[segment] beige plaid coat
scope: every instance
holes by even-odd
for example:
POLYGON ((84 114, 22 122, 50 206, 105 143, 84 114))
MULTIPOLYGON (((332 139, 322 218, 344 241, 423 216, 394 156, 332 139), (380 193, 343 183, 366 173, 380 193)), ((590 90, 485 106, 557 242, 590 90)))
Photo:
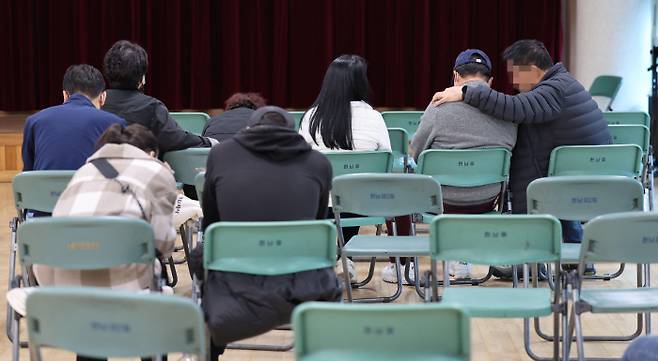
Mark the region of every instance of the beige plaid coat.
MULTIPOLYGON (((106 158, 119 174, 117 178, 122 184, 128 184, 138 198, 144 210, 147 220, 153 227, 155 239, 155 246, 166 258, 173 249, 176 236, 172 218, 176 196, 176 186, 172 171, 167 165, 151 157, 140 149, 128 144, 106 144, 89 158, 87 162, 100 158, 106 158)), ((121 216, 142 218, 142 213, 133 195, 129 193, 122 193, 117 182, 105 178, 93 164, 87 163, 78 170, 59 199, 53 211, 53 217, 70 216, 121 216)), ((40 285, 94 286, 136 290, 148 288, 152 282, 152 267, 133 264, 102 270, 84 271, 68 270, 35 265, 35 275, 40 285)))

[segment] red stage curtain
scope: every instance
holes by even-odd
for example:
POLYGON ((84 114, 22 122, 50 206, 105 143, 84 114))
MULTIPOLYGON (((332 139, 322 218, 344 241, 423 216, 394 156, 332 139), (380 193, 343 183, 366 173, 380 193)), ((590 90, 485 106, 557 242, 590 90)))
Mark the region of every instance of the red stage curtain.
POLYGON ((369 77, 373 88, 372 105, 379 107, 425 107, 434 92, 450 85, 452 64, 457 54, 465 48, 481 48, 489 54, 494 64, 495 87, 509 91, 504 65, 499 57, 503 49, 517 39, 535 38, 544 42, 554 58, 559 59, 561 46, 560 1, 550 0, 270 0, 60 0, 0 0, 0 85, 0 110, 17 111, 37 109, 61 103, 61 78, 67 66, 78 63, 88 63, 101 68, 104 52, 118 39, 128 39, 140 43, 148 51, 150 64, 147 76, 147 93, 161 99, 170 109, 222 107, 224 99, 235 91, 259 91, 273 104, 293 108, 307 108, 316 97, 326 68, 333 58, 344 53, 357 53, 369 61, 369 77))

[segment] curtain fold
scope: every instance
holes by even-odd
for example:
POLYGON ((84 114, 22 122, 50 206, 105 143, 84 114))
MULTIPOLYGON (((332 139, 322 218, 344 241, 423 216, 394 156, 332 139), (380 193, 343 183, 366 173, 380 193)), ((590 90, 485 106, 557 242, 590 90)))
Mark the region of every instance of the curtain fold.
POLYGON ((513 41, 524 38, 535 38, 544 42, 555 59, 559 59, 562 39, 560 1, 550 0, 319 0, 315 1, 301 0, 60 0, 0 0, 0 83, 4 88, 0 95, 0 111, 28 111, 61 103, 61 81, 64 70, 71 64, 88 63, 101 69, 104 52, 117 40, 126 39, 140 43, 149 53, 146 93, 162 100, 171 110, 221 108, 225 99, 236 91, 258 91, 273 104, 290 108, 306 109, 316 98, 327 65, 339 54, 354 53, 365 57, 369 64, 369 76, 373 92, 371 103, 377 107, 425 107, 434 92, 450 85, 452 65, 457 54, 467 48, 480 48, 489 54, 494 66, 494 87, 511 92, 500 53, 513 41))

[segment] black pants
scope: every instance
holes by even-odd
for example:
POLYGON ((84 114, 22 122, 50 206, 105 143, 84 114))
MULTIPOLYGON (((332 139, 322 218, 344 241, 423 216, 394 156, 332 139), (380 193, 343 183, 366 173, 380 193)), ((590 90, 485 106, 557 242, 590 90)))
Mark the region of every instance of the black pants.
MULTIPOLYGON (((360 227, 356 226, 357 227, 341 227, 342 231, 343 238, 345 243, 348 243, 351 238, 358 235, 360 227)), ((352 218, 363 217, 363 216, 351 213, 341 213, 341 218, 352 218)), ((332 207, 329 207, 327 217, 327 219, 334 220, 335 215, 334 215, 332 207)))

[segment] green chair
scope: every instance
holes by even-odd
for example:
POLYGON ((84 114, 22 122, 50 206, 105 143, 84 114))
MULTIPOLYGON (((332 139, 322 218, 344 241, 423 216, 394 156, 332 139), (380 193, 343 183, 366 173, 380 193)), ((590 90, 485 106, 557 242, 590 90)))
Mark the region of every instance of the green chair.
MULTIPOLYGON (((466 187, 475 187, 493 184, 500 184, 500 193, 498 199, 498 210, 502 212, 506 195, 509 178, 509 172, 511 153, 503 148, 486 148, 484 149, 430 149, 423 151, 420 155, 416 173, 430 175, 436 179, 443 186, 466 187)), ((424 215, 423 219, 424 223, 430 223, 434 215, 424 215)))
POLYGON ((205 172, 206 171, 198 173, 195 177, 195 181, 194 182, 195 188, 199 202, 201 204, 203 196, 203 192, 205 183, 205 172))
POLYGON ((41 360, 41 347, 52 347, 69 350, 86 356, 99 358, 114 357, 145 357, 176 352, 196 355, 198 360, 204 360, 206 352, 204 319, 201 310, 189 300, 181 297, 147 294, 97 288, 52 287, 38 290, 27 298, 27 309, 28 331, 32 360, 41 360))
POLYGON ((201 112, 169 112, 170 115, 182 129, 189 132, 197 135, 201 135, 206 125, 210 118, 208 114, 201 112))
POLYGON ((622 77, 609 75, 600 75, 602 76, 597 76, 590 87, 589 91, 592 97, 602 97, 607 98, 603 105, 602 110, 612 111, 611 105, 615 98, 621 86, 622 81, 622 77))
MULTIPOLYGON (((419 157, 419 161, 416 173, 429 175, 435 178, 442 186, 467 187, 475 187, 493 184, 498 184, 500 188, 497 205, 498 212, 502 213, 505 207, 509 178, 509 172, 511 153, 503 148, 488 148, 484 149, 429 149, 422 152, 419 157)), ((453 283, 478 285, 487 281, 493 274, 491 267, 484 277, 467 280, 458 280, 453 283)), ((422 214, 422 222, 429 224, 436 215, 430 214, 422 214)))
POLYGON ((573 277, 574 289, 572 293, 574 306, 572 312, 576 334, 576 338, 579 360, 585 360, 583 345, 585 340, 582 330, 581 314, 588 312, 595 314, 610 313, 638 313, 645 312, 647 316, 652 312, 658 311, 658 290, 647 286, 635 288, 583 288, 581 283, 586 262, 614 262, 637 263, 639 273, 643 264, 658 263, 658 240, 656 233, 658 226, 658 213, 631 212, 625 213, 609 214, 595 218, 585 225, 583 243, 579 257, 578 277, 573 277))
MULTIPOLYGON (((382 151, 334 151, 323 153, 331 163, 333 178, 343 175, 351 174, 374 173, 391 173, 394 159, 392 152, 382 151)), ((384 217, 358 217, 354 218, 344 219, 342 223, 342 227, 348 227, 370 225, 376 225, 385 223, 384 217)))
POLYGON ((423 114, 423 111, 385 111, 387 112, 382 112, 382 116, 386 124, 387 128, 401 128, 407 131, 410 137, 414 137, 413 136, 417 130, 420 123, 420 119, 423 114))
MULTIPOLYGON (((206 169, 207 159, 211 148, 189 148, 184 150, 167 152, 164 156, 164 161, 168 163, 173 170, 176 181, 185 185, 195 185, 196 178, 199 173, 205 173, 206 169)), ((195 243, 194 236, 195 231, 199 232, 200 226, 199 221, 192 224, 186 222, 181 225, 179 230, 185 255, 185 260, 189 259, 190 250, 194 248, 196 243, 200 241, 198 238, 195 243)), ((183 259, 175 263, 184 263, 183 259)), ((172 266, 172 274, 175 269, 172 266)))
MULTIPOLYGON (((210 271, 235 272, 254 275, 273 276, 331 267, 336 263, 336 228, 330 220, 314 220, 309 221, 247 222, 219 222, 211 225, 205 230, 204 241, 203 268, 206 275, 210 271)), ((232 344, 229 348, 281 351, 290 350, 294 345, 266 345, 232 344)))
MULTIPOLYGON (((32 171, 22 172, 13 177, 12 184, 12 189, 14 201, 17 212, 17 216, 12 219, 9 224, 10 230, 10 237, 8 271, 8 284, 10 290, 13 287, 17 287, 20 281, 16 277, 17 237, 17 230, 20 224, 30 219, 27 211, 32 210, 41 212, 52 213, 58 198, 65 189, 76 171, 50 171, 32 171)), ((7 305, 6 316, 6 334, 13 343, 11 328, 13 311, 9 305, 7 305)))
MULTIPOLYGON (((429 212, 441 215, 443 208, 440 184, 431 176, 412 174, 372 174, 354 174, 341 176, 334 178, 332 190, 333 206, 337 228, 342 226, 341 213, 354 213, 368 216, 392 218, 399 216, 429 212)), ((417 263, 417 257, 427 255, 429 251, 427 237, 416 236, 415 233, 409 236, 398 236, 394 223, 393 236, 384 237, 360 235, 354 236, 346 245, 341 231, 339 235, 339 243, 341 247, 341 256, 348 301, 352 303, 352 293, 347 267, 347 257, 356 256, 379 257, 396 257, 397 288, 395 295, 384 297, 359 299, 360 302, 391 302, 400 296, 402 288, 402 277, 400 269, 400 257, 415 257, 417 263)), ((419 295, 425 297, 420 287, 418 268, 415 268, 415 283, 408 278, 409 267, 407 262, 405 276, 410 284, 414 284, 419 295)))
POLYGON ((653 180, 654 176, 653 155, 653 151, 650 142, 650 131, 648 127, 643 125, 609 125, 609 130, 614 144, 635 144, 641 147, 643 152, 642 174, 641 178, 643 183, 649 194, 648 200, 649 210, 653 210, 654 206, 653 202, 654 196, 653 180))
POLYGON ((572 146, 561 146, 557 147, 551 152, 548 172, 548 176, 600 175, 620 175, 630 177, 640 177, 642 172, 642 160, 643 156, 642 147, 632 144, 615 144, 613 145, 594 145, 572 146))
POLYGON ((470 328, 468 316, 459 309, 436 304, 374 305, 306 303, 297 307, 293 314, 293 325, 297 344, 295 348, 295 358, 299 361, 332 361, 336 360, 349 361, 390 360, 437 361, 470 361, 470 328))
MULTIPOLYGON (((155 259, 155 252, 152 229, 150 224, 140 219, 110 216, 90 216, 86 217, 49 217, 37 218, 21 224, 18 230, 18 252, 23 269, 22 284, 35 287, 31 274, 32 265, 42 265, 74 270, 99 270, 129 264, 141 264, 153 267, 155 259)), ((12 333, 14 360, 18 360, 20 314, 13 312, 12 333)), ((161 286, 155 276, 150 289, 159 290, 161 286)))
POLYGON ((603 117, 608 123, 608 125, 643 125, 650 129, 651 128, 650 119, 648 114, 644 112, 603 112, 603 117))
POLYGON ((392 169, 393 173, 405 173, 408 171, 409 161, 408 153, 409 139, 408 133, 403 128, 388 128, 388 133, 394 159, 394 163, 392 169))
MULTIPOLYGON (((550 214, 559 219, 578 221, 588 221, 598 216, 611 213, 624 212, 637 212, 643 210, 643 188, 640 182, 628 177, 620 176, 557 176, 538 179, 530 183, 527 189, 527 209, 529 214, 550 214)), ((582 244, 564 243, 561 246, 561 264, 578 264, 582 244)), ((592 336, 587 339, 595 341, 628 340, 634 338, 642 326, 641 314, 638 318, 636 331, 633 335, 622 337, 592 336)), ((608 280, 618 277, 623 273, 625 267, 622 263, 620 267, 615 273, 592 276, 587 278, 608 280)), ((539 321, 535 319, 535 329, 539 336, 546 340, 553 339, 541 331, 539 321)), ((553 278, 549 273, 549 284, 553 278)))
MULTIPOLYGON (((528 264, 553 263, 559 269, 561 235, 561 228, 558 219, 548 215, 438 215, 432 222, 429 229, 430 236, 431 272, 427 274, 432 278, 424 283, 432 286, 432 300, 438 301, 437 261, 442 261, 444 279, 441 300, 443 304, 461 308, 472 317, 495 318, 524 318, 524 339, 527 352, 536 359, 529 346, 529 318, 554 315, 554 334, 559 334, 560 316, 558 310, 562 304, 561 286, 559 279, 552 295, 550 288, 529 288, 528 264), (448 261, 462 261, 477 264, 497 265, 524 264, 524 288, 516 288, 517 278, 513 276, 515 288, 450 287, 448 261)), ((559 356, 559 340, 554 338, 554 360, 559 356)), ((566 325, 566 312, 562 313, 563 325, 566 325)), ((537 275, 536 267, 532 275, 537 275)))
POLYGON ((288 111, 289 114, 292 115, 295 121, 295 129, 297 132, 300 128, 300 127, 304 113, 306 112, 304 111, 288 111))

